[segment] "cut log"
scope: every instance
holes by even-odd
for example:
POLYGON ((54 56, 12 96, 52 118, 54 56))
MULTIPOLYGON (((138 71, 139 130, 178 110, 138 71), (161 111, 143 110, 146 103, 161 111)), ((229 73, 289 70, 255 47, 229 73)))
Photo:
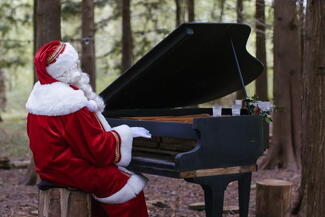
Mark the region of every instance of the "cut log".
POLYGON ((48 190, 40 190, 39 195, 39 208, 38 212, 40 217, 91 217, 91 199, 90 194, 80 191, 73 190, 69 190, 64 188, 52 188, 48 190))
POLYGON ((289 217, 291 209, 291 189, 292 183, 287 181, 271 179, 264 179, 266 180, 257 181, 256 186, 256 217, 289 217))
POLYGON ((10 161, 8 157, 0 157, 0 169, 10 169, 11 168, 10 161))
POLYGON ((23 161, 13 161, 11 164, 12 168, 18 168, 16 169, 21 168, 28 168, 28 167, 30 164, 30 160, 25 160, 23 161))

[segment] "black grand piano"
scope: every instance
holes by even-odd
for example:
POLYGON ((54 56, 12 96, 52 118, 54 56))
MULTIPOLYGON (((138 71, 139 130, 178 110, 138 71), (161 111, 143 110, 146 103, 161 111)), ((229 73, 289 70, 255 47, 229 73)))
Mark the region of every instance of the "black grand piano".
MULTIPOLYGON (((256 78, 263 72, 263 65, 246 51, 246 44, 250 31, 250 27, 242 24, 198 23, 184 23, 171 33, 104 90, 101 94, 106 104, 104 115, 112 126, 124 124, 131 126, 141 126, 147 128, 154 137, 150 139, 135 139, 133 147, 133 157, 129 168, 134 171, 176 178, 183 178, 187 181, 200 184, 204 190, 206 207, 206 217, 222 217, 224 191, 231 181, 238 180, 240 216, 244 217, 248 216, 248 211, 251 175, 252 171, 256 170, 256 160, 263 153, 267 136, 264 122, 260 116, 250 115, 231 116, 231 109, 223 108, 221 117, 212 117, 212 108, 192 108, 188 106, 207 102, 224 96, 241 89, 256 78)), ((246 114, 243 108, 242 114, 246 114)))

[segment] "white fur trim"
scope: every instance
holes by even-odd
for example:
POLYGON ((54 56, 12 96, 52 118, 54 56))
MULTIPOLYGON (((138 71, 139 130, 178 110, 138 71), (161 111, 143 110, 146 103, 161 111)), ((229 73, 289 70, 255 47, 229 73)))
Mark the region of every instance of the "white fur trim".
POLYGON ((46 67, 47 72, 53 77, 55 78, 58 77, 66 71, 74 67, 77 63, 79 59, 77 51, 68 43, 65 43, 65 47, 63 53, 59 54, 59 56, 57 57, 55 62, 51 64, 46 67))
POLYGON ((111 131, 112 130, 111 126, 110 126, 105 118, 102 114, 101 112, 96 112, 96 115, 99 120, 104 128, 106 132, 107 131, 111 131))
POLYGON ((121 154, 121 158, 120 160, 116 165, 125 167, 128 166, 131 160, 131 156, 133 139, 132 133, 129 126, 125 125, 121 125, 119 126, 114 128, 111 130, 115 130, 119 135, 121 139, 121 149, 120 147, 121 154))
POLYGON ((97 103, 93 100, 89 100, 87 106, 88 109, 92 112, 96 112, 98 109, 97 103))
POLYGON ((135 173, 129 170, 124 167, 120 166, 118 166, 118 169, 121 171, 125 172, 129 174, 134 175, 135 173))
POLYGON ((46 84, 42 85, 38 82, 36 82, 26 104, 26 108, 28 112, 37 115, 56 116, 69 114, 75 112, 88 105, 89 103, 82 90, 75 90, 65 83, 59 82, 55 82, 50 84, 46 84))
MULTIPOLYGON (((113 204, 119 204, 124 203, 134 198, 142 191, 146 184, 148 180, 147 178, 141 175, 135 174, 134 174, 129 178, 127 182, 119 191, 108 197, 102 198, 97 197, 93 194, 94 199, 102 203, 113 204)), ((127 171, 127 172, 132 174, 132 173, 128 171, 124 168, 123 167, 123 171, 127 171)))

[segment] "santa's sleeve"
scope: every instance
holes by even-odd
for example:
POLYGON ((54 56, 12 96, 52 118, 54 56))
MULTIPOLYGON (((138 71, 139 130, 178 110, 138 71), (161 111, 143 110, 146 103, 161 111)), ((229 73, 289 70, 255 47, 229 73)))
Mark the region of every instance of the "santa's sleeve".
POLYGON ((120 140, 120 160, 116 162, 116 165, 125 167, 128 166, 131 160, 131 156, 133 139, 132 133, 130 129, 131 128, 126 125, 122 125, 112 128, 110 126, 103 115, 99 112, 97 112, 96 115, 101 124, 105 130, 106 131, 110 131, 117 132, 118 135, 120 140))
POLYGON ((104 166, 113 163, 118 164, 123 158, 121 154, 123 150, 120 145, 126 143, 130 146, 132 146, 132 137, 131 132, 128 126, 124 125, 120 126, 109 131, 105 130, 101 122, 95 114, 96 113, 90 112, 87 108, 83 108, 78 111, 68 115, 66 118, 65 133, 64 137, 74 152, 78 154, 81 158, 85 159, 91 163, 98 166, 104 166))

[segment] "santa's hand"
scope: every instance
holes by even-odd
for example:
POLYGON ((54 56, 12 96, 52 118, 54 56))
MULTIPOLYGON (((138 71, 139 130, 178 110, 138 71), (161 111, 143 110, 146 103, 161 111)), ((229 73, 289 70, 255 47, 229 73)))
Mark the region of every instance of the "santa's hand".
POLYGON ((130 127, 132 134, 134 138, 138 137, 151 138, 151 136, 150 132, 146 129, 142 127, 130 127))

